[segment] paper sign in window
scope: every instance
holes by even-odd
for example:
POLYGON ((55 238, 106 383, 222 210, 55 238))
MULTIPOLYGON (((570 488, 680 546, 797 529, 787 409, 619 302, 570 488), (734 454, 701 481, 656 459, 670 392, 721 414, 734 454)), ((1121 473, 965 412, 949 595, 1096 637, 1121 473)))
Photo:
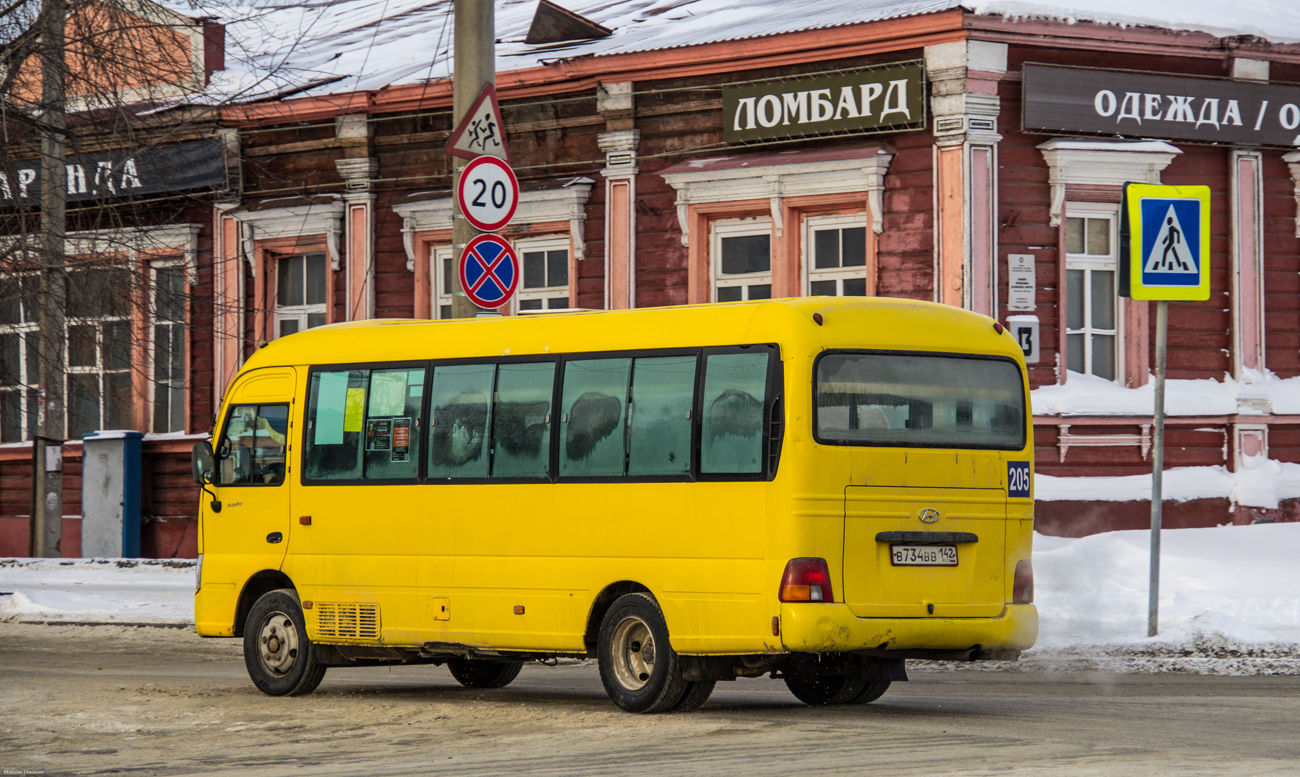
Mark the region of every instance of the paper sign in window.
POLYGON ((345 424, 344 411, 348 393, 348 374, 344 372, 329 372, 319 374, 318 382, 314 436, 313 444, 318 445, 335 445, 342 444, 345 424))
POLYGON ((365 400, 365 388, 348 388, 347 393, 345 414, 343 428, 343 432, 362 432, 365 400))
POLYGON ((407 370, 375 372, 371 375, 369 417, 391 417, 400 416, 405 412, 407 381, 407 370))
POLYGON ((392 420, 390 461, 395 462, 405 462, 409 460, 410 452, 410 434, 412 419, 408 417, 396 418, 392 420))

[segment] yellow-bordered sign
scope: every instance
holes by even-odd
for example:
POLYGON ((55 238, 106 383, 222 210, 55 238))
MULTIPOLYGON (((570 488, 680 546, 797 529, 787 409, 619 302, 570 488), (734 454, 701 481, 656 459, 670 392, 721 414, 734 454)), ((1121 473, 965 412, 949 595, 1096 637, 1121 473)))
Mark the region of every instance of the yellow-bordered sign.
POLYGON ((1128 183, 1124 192, 1124 210, 1126 235, 1120 294, 1140 300, 1204 301, 1210 297, 1210 189, 1206 186, 1171 186, 1128 183))

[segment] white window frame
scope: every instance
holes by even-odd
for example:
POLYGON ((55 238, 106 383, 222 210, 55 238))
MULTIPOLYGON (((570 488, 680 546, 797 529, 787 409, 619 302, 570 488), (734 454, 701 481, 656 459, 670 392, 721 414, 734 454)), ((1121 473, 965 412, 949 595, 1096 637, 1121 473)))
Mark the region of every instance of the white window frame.
POLYGON ((742 289, 741 300, 750 300, 750 287, 756 285, 773 285, 773 260, 774 240, 772 236, 772 219, 768 216, 731 219, 719 219, 711 222, 709 240, 710 288, 710 302, 718 302, 718 288, 738 287, 742 289), (724 238, 743 237, 765 235, 769 237, 769 269, 764 272, 724 275, 721 271, 721 246, 724 238))
POLYGON ((444 288, 445 284, 441 265, 444 260, 451 260, 453 264, 452 269, 453 274, 457 271, 452 245, 429 245, 429 275, 431 304, 429 313, 431 318, 436 320, 446 318, 441 314, 441 310, 444 305, 450 308, 453 303, 453 288, 444 288))
POLYGON ((184 309, 181 321, 160 319, 157 307, 157 279, 159 269, 185 268, 185 260, 178 258, 150 260, 149 265, 150 282, 148 304, 148 341, 149 345, 148 362, 153 369, 148 379, 149 391, 149 426, 153 433, 186 432, 188 427, 189 365, 189 348, 188 337, 183 338, 184 349, 181 355, 183 376, 181 385, 182 423, 179 429, 171 428, 170 419, 166 419, 163 430, 158 428, 160 419, 156 415, 159 384, 156 378, 157 372, 157 330, 158 326, 180 327, 183 333, 188 333, 188 320, 189 308, 188 299, 182 302, 184 309))
MULTIPOLYGON (((849 268, 819 269, 815 267, 815 249, 814 232, 818 230, 854 228, 868 229, 865 211, 853 214, 808 215, 803 220, 802 251, 802 294, 810 297, 812 283, 822 281, 834 281, 836 285, 836 296, 844 296, 843 285, 845 279, 861 279, 867 282, 867 264, 849 268)), ((868 287, 868 296, 872 290, 868 287)))
MULTIPOLYGON (((135 302, 131 299, 129 309, 124 316, 104 316, 93 318, 82 318, 69 315, 65 318, 66 344, 64 351, 64 393, 66 433, 71 437, 78 434, 72 430, 72 397, 71 384, 73 375, 97 375, 99 380, 99 428, 87 431, 95 431, 109 428, 106 410, 107 395, 106 382, 108 374, 132 376, 133 370, 129 356, 127 368, 108 369, 104 363, 106 324, 123 322, 127 324, 128 338, 134 338, 135 315, 135 302), (91 366, 72 366, 71 361, 71 329, 76 326, 92 326, 95 331, 95 364, 91 366)), ((108 263, 78 271, 93 272, 104 269, 114 268, 123 270, 130 276, 135 273, 135 257, 133 254, 130 259, 120 264, 108 263)), ((127 408, 128 422, 130 424, 136 394, 132 385, 127 408)), ((68 283, 72 285, 76 272, 68 272, 68 283)), ((138 283, 138 275, 132 281, 138 283)))
MULTIPOLYGON (((19 411, 19 437, 15 440, 0 440, 6 443, 30 440, 30 429, 39 428, 42 405, 38 403, 36 412, 37 418, 33 419, 29 418, 28 403, 28 394, 38 390, 40 380, 39 375, 28 375, 28 355, 27 334, 39 332, 39 320, 35 320, 17 324, 0 324, 0 333, 17 335, 19 344, 18 367, 18 383, 11 386, 0 386, 0 392, 20 394, 19 411)), ((12 273, 5 276, 14 280, 20 277, 30 278, 39 284, 39 276, 34 273, 12 273)))
MULTIPOLYGON (((1066 203, 1065 218, 1106 218, 1109 222, 1109 256, 1067 253, 1068 245, 1061 245, 1066 258, 1067 283, 1063 284, 1062 296, 1068 295, 1068 273, 1072 270, 1084 271, 1084 298, 1083 302, 1084 326, 1080 329, 1068 329, 1068 299, 1064 300, 1067 321, 1066 340, 1067 356, 1065 366, 1068 374, 1068 336, 1082 333, 1084 342, 1084 374, 1111 380, 1095 374, 1093 362, 1093 338, 1098 335, 1114 337, 1114 383, 1125 385, 1124 365, 1123 308, 1118 293, 1120 267, 1118 259, 1119 244, 1119 206, 1114 204, 1094 203, 1066 203), (1092 325, 1092 292, 1091 275, 1093 271, 1113 271, 1116 292, 1113 309, 1115 324, 1114 329, 1101 329, 1092 325)), ((1084 237, 1086 242, 1087 231, 1085 223, 1084 237)))
POLYGON ((513 247, 518 258, 520 275, 516 291, 510 304, 511 312, 515 314, 532 314, 552 310, 568 310, 572 308, 570 290, 573 280, 572 250, 569 235, 545 235, 514 240, 513 247), (552 251, 565 250, 566 276, 568 283, 562 286, 550 286, 526 289, 524 285, 524 270, 523 265, 525 252, 552 251), (543 308, 539 310, 521 310, 520 303, 531 300, 542 300, 543 308), (552 307, 550 303, 556 300, 563 300, 563 306, 552 307))
POLYGON ((281 335, 281 321, 292 320, 297 321, 298 327, 295 333, 305 331, 310 328, 307 323, 309 314, 321 314, 328 324, 329 288, 329 274, 331 270, 328 252, 306 251, 288 254, 270 253, 274 267, 272 289, 275 297, 274 328, 271 339, 278 339, 281 335), (303 298, 305 302, 301 305, 283 306, 279 305, 279 273, 283 261, 298 256, 304 257, 303 271, 304 275, 303 298), (317 304, 306 304, 307 292, 307 280, 306 257, 318 254, 323 255, 325 263, 325 301, 317 304))

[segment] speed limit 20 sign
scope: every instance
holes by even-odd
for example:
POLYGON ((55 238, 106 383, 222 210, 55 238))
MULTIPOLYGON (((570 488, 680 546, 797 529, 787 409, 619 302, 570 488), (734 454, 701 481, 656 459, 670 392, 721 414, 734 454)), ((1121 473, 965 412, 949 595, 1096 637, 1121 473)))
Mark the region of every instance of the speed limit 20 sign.
POLYGON ((519 198, 519 184, 508 162, 492 156, 478 156, 468 163, 461 173, 457 188, 457 198, 461 213, 472 226, 483 232, 492 232, 500 229, 509 223, 515 212, 519 198))

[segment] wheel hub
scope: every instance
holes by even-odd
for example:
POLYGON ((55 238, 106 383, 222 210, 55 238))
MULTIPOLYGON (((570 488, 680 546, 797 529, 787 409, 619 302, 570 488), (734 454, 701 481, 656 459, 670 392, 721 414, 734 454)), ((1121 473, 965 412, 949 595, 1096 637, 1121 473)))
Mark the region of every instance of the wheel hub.
POLYGON ((647 623, 636 616, 629 616, 618 624, 614 632, 612 642, 615 675, 622 686, 632 691, 640 690, 649 680, 654 672, 656 653, 654 638, 647 623))
POLYGON ((258 647, 260 660, 264 667, 273 674, 282 675, 289 673, 295 665, 299 649, 299 638, 297 629, 292 620, 285 613, 270 613, 264 620, 259 631, 258 647))

